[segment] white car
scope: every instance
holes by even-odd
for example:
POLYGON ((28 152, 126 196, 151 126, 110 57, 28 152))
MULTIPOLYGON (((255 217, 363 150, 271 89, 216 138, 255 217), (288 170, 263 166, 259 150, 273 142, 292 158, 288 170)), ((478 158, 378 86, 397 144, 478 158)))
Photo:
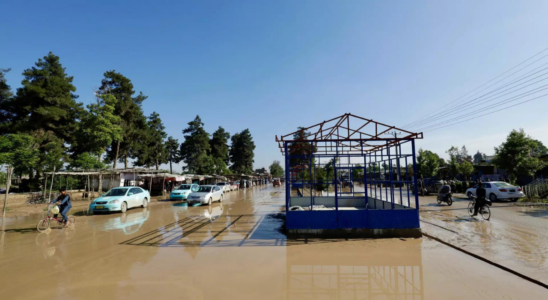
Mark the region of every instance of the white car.
MULTIPOLYGON (((483 186, 486 190, 486 197, 490 199, 493 202, 499 199, 509 199, 515 202, 520 198, 525 196, 520 187, 517 187, 505 182, 494 181, 492 182, 484 182, 483 186)), ((466 190, 466 195, 470 198, 476 197, 476 193, 477 185, 473 187, 466 190)))
POLYGON ((220 182, 216 183, 216 186, 219 186, 223 191, 224 192, 230 192, 231 190, 231 185, 227 182, 220 182))
POLYGON ((215 201, 222 202, 223 198, 223 191, 220 186, 212 185, 201 185, 196 192, 192 192, 187 198, 187 202, 190 204, 198 203, 211 205, 215 201))

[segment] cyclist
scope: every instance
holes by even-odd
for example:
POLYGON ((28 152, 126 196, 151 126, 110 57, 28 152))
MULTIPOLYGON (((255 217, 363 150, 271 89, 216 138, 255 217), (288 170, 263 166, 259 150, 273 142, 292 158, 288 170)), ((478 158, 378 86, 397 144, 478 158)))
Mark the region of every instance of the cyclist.
POLYGON ((471 216, 477 216, 479 210, 485 203, 486 191, 481 181, 478 181, 478 186, 476 190, 476 200, 474 208, 474 214, 471 216))
POLYGON ((63 221, 64 225, 64 227, 67 227, 67 223, 68 219, 67 214, 71 208, 72 207, 70 199, 70 196, 67 194, 65 189, 61 189, 60 191, 61 195, 60 194, 58 198, 51 202, 53 204, 57 203, 57 202, 61 201, 60 206, 60 212, 64 219, 63 221))

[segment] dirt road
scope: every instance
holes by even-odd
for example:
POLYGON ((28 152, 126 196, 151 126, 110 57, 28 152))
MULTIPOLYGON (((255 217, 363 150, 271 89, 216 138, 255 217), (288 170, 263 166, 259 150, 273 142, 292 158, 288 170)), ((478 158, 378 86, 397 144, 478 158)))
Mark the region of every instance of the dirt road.
MULTIPOLYGON (((29 216, 10 223, 10 229, 2 234, 0 242, 0 299, 364 299, 546 299, 547 290, 430 239, 328 240, 288 240, 281 232, 283 217, 278 213, 283 209, 284 197, 283 188, 260 187, 229 193, 222 204, 216 203, 209 207, 187 207, 178 202, 166 202, 144 209, 133 209, 124 214, 78 216, 76 226, 68 229, 56 229, 40 234, 33 229, 37 221, 37 216, 29 216)), ((434 209, 425 203, 424 210, 434 209)))
POLYGON ((420 204, 421 227, 423 231, 439 238, 451 244, 462 248, 538 280, 548 284, 548 210, 544 210, 515 206, 509 202, 495 202, 491 208, 492 215, 490 221, 484 221, 479 218, 471 218, 467 212, 467 206, 471 201, 467 199, 456 199, 452 206, 448 206, 444 203, 437 205, 435 196, 421 197, 420 204))

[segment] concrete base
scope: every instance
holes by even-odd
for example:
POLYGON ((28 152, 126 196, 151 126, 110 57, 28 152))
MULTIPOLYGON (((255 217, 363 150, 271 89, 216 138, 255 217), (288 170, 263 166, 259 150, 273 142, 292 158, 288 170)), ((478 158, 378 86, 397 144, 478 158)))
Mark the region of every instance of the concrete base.
POLYGON ((423 236, 420 228, 415 228, 413 229, 291 229, 287 230, 287 234, 288 238, 346 238, 350 239, 355 238, 419 238, 423 236))

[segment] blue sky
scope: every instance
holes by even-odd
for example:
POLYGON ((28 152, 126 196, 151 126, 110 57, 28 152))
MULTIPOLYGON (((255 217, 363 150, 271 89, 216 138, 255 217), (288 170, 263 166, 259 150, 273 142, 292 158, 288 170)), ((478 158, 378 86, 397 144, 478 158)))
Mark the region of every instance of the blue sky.
MULTIPOLYGON (((68 74, 73 76, 79 100, 87 104, 93 100, 93 90, 98 87, 105 71, 115 69, 131 79, 136 89, 149 96, 143 105, 145 113, 159 112, 169 135, 183 141, 182 130, 198 113, 210 134, 221 125, 231 134, 249 127, 256 143, 255 168, 266 167, 275 159, 282 160, 273 136, 293 132, 297 126, 309 126, 347 112, 393 125, 402 126, 443 108, 452 101, 548 46, 546 37, 548 1, 222 1, 1 1, 2 22, 0 33, 0 68, 13 68, 6 78, 13 89, 20 87, 21 73, 50 51, 59 56, 68 74)), ((546 97, 528 104, 451 127, 425 133, 425 139, 418 142, 419 146, 441 154, 452 145, 466 145, 470 152, 482 151, 491 154, 513 128, 520 128, 548 145, 546 111, 548 107, 546 97)))

